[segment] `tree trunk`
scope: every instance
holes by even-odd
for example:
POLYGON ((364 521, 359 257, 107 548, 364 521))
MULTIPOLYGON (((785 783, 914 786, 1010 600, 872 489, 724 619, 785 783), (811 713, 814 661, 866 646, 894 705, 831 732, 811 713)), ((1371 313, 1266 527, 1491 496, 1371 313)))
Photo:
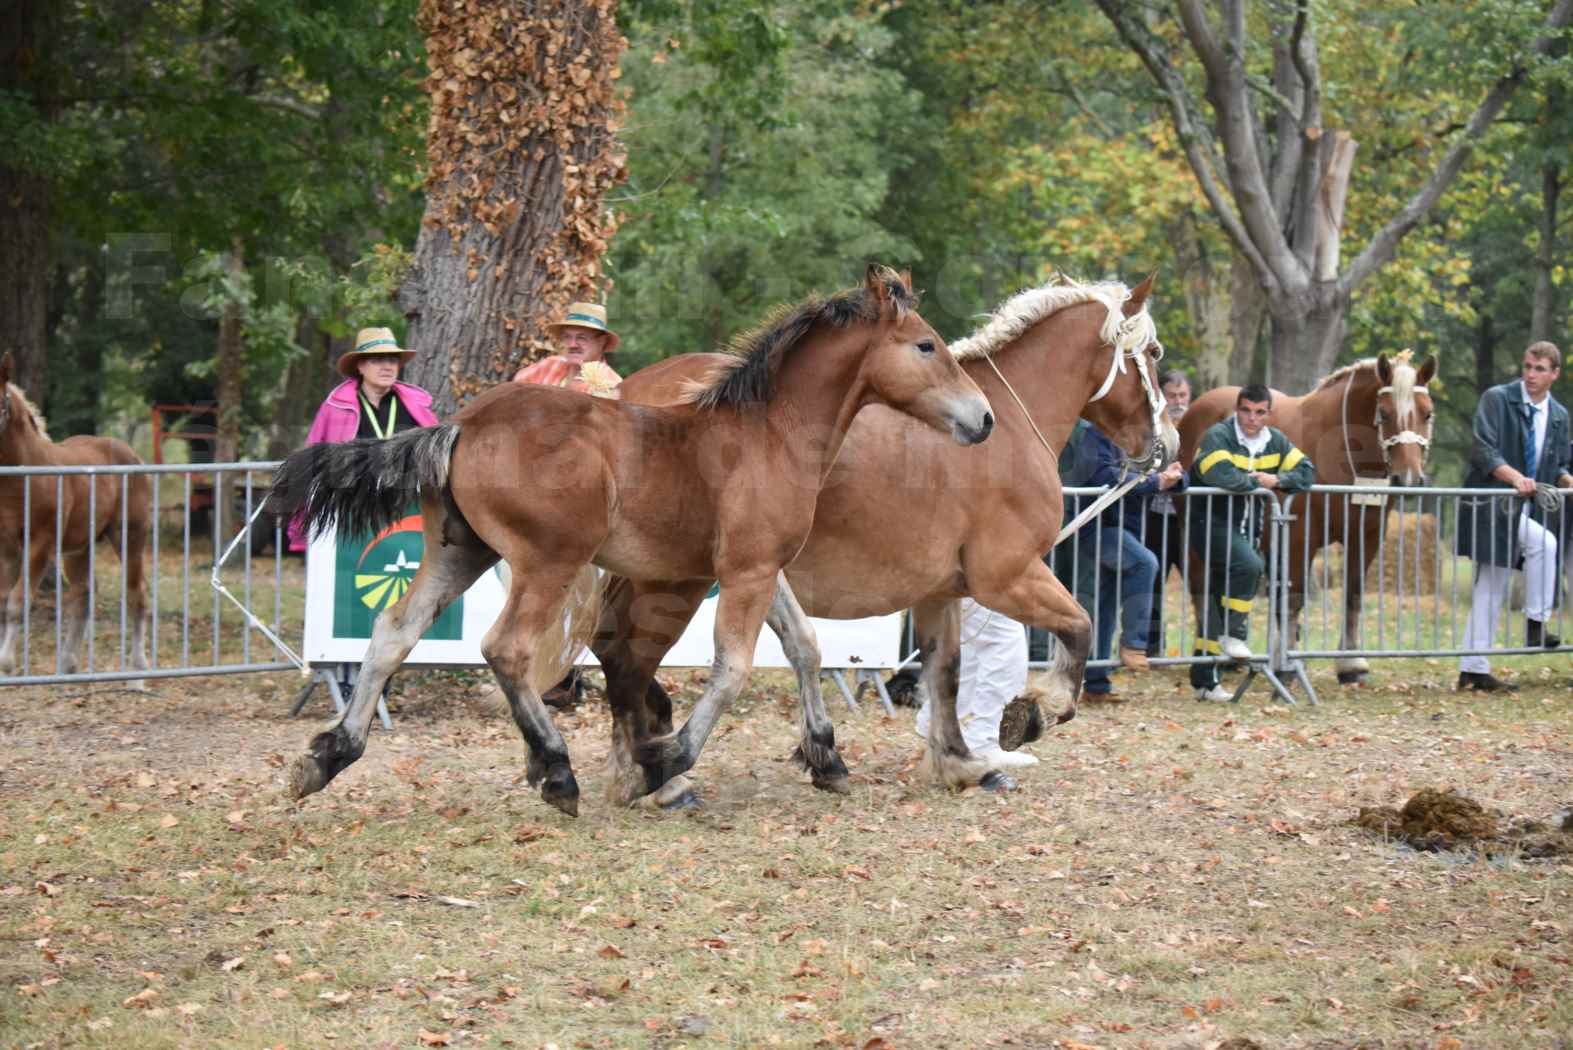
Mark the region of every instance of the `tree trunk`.
POLYGON ((104 351, 109 340, 103 328, 102 313, 105 296, 106 265, 95 253, 73 273, 71 268, 56 266, 51 297, 51 318, 47 338, 54 366, 46 377, 48 389, 44 407, 54 441, 72 435, 97 433, 104 351), (63 334, 60 329, 67 317, 73 318, 63 334))
POLYGON ((1539 244, 1535 259, 1535 278, 1530 337, 1531 341, 1550 340, 1554 337, 1555 290, 1553 275, 1556 263, 1557 218, 1561 170, 1558 165, 1548 163, 1542 172, 1542 206, 1539 221, 1539 244))
POLYGON ((1195 214, 1187 210, 1169 230, 1169 240, 1179 266, 1181 288, 1197 349, 1195 386, 1198 392, 1226 384, 1229 373, 1230 338, 1230 299, 1223 275, 1202 239, 1195 214))
POLYGON ((1488 313, 1482 312, 1479 317, 1474 348, 1476 393, 1482 393, 1497 382, 1494 364, 1496 340, 1492 318, 1488 313))
POLYGON ((312 349, 327 344, 327 335, 320 330, 317 319, 308 311, 303 311, 297 321, 295 341, 297 345, 308 348, 308 352, 294 358, 287 367, 283 378, 284 396, 276 400, 272 424, 264 458, 281 459, 301 446, 319 403, 317 396, 322 388, 320 353, 312 349))
POLYGON ((1231 252, 1229 340, 1231 348, 1225 385, 1266 380, 1265 360, 1259 349, 1268 311, 1267 297, 1259 281, 1255 268, 1247 258, 1237 252, 1231 252))
MULTIPOLYGON (((15 360, 11 379, 32 397, 43 400, 45 352, 47 343, 52 187, 46 176, 6 163, 10 158, 0 156, 0 353, 9 351, 15 360)), ((19 94, 21 102, 33 105, 40 120, 48 121, 53 107, 46 86, 53 5, 45 0, 17 0, 0 6, 0 95, 19 94)))
MULTIPOLYGON (((242 410, 243 329, 241 303, 227 300, 220 321, 217 354, 216 384, 217 416, 214 460, 221 463, 238 461, 242 410)), ((234 475, 221 473, 215 476, 215 521, 220 537, 227 537, 234 475)), ((237 239, 224 258, 225 269, 234 275, 241 275, 244 269, 244 244, 237 239)))
POLYGON ((1268 305, 1272 318, 1272 338, 1268 382, 1288 394, 1299 395, 1309 392, 1322 377, 1330 373, 1344 342, 1349 301, 1339 290, 1337 280, 1314 283, 1303 295, 1268 295, 1268 305))
POLYGON ((446 414, 551 346, 545 326, 568 301, 598 299, 603 280, 599 261, 617 224, 604 205, 605 194, 625 177, 624 161, 615 137, 621 105, 615 94, 618 59, 626 44, 615 23, 616 0, 422 0, 421 13, 431 71, 426 84, 432 100, 428 142, 428 200, 411 272, 400 291, 399 303, 410 323, 405 345, 418 352, 407 377, 434 394, 438 415, 446 414))

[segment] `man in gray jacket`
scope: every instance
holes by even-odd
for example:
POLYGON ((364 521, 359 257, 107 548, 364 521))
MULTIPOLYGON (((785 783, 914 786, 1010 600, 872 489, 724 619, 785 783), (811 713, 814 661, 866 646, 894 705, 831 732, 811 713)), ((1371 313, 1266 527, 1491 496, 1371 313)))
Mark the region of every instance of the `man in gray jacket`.
MULTIPOLYGON (((1545 527, 1549 516, 1558 512, 1542 508, 1535 498, 1537 484, 1573 488, 1573 476, 1569 475, 1569 414, 1549 393, 1560 372, 1560 352, 1554 344, 1542 341, 1531 344, 1525 351, 1520 379, 1490 388, 1481 396, 1473 421, 1473 452, 1464 485, 1473 488, 1503 488, 1504 497, 1466 498, 1460 509, 1456 550, 1476 562, 1471 611, 1464 635, 1464 649, 1491 649, 1513 569, 1521 558, 1526 579, 1526 639, 1529 646, 1555 648, 1561 643, 1545 626, 1556 608, 1557 529, 1545 527)), ((1457 688, 1490 691, 1514 688, 1491 674, 1486 655, 1462 656, 1457 688)))

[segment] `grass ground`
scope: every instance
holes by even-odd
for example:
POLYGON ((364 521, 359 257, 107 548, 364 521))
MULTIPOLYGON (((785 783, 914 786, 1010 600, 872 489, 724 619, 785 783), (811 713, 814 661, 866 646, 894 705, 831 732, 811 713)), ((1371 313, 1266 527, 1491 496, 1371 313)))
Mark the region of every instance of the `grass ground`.
MULTIPOLYGON (((1573 799, 1573 666, 1557 658, 1503 662, 1526 686, 1511 698, 1453 694, 1450 661, 1379 663, 1372 687, 1342 691, 1318 668, 1321 707, 1274 705, 1256 690, 1239 706, 1194 703, 1179 672, 1152 672, 1118 705, 1089 706, 1032 748, 1042 759, 1012 795, 948 794, 919 779, 909 711, 889 720, 870 702, 854 715, 833 701, 842 751, 854 772, 850 797, 819 794, 792 764, 795 705, 782 676, 760 675, 711 740, 696 776, 707 807, 691 816, 615 808, 602 800, 608 719, 599 702, 560 717, 586 794, 577 822, 547 807, 525 783, 518 734, 479 697, 486 684, 470 672, 406 674, 395 681, 395 732, 374 731, 367 756, 303 805, 281 798, 282 771, 314 727, 283 714, 298 680, 290 675, 160 682, 152 694, 64 687, 0 690, 0 1047, 650 1047, 709 1046, 1177 1048, 1472 1048, 1573 1046, 1573 860, 1414 851, 1348 824, 1362 806, 1398 805, 1422 787, 1452 787, 1504 815, 1552 821, 1573 799)), ((698 694, 696 676, 667 677, 681 703, 698 694)))

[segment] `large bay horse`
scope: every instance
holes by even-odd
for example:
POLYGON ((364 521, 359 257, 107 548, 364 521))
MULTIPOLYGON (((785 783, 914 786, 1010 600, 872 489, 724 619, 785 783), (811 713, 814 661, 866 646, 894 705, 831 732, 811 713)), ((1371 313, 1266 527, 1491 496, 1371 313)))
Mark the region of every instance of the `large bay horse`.
POLYGON ((315 445, 289 456, 276 483, 277 502, 287 511, 303 507, 308 525, 338 524, 357 532, 375 530, 402 514, 412 486, 418 485, 426 550, 409 592, 377 619, 360 679, 346 713, 313 740, 292 768, 289 785, 296 798, 319 790, 364 751, 374 703, 384 683, 444 607, 501 558, 512 572, 506 605, 481 644, 530 751, 529 778, 549 804, 576 815, 579 791, 563 740, 542 705, 536 685, 562 672, 530 667, 537 638, 561 625, 565 594, 589 563, 637 581, 720 580, 715 663, 710 683, 672 747, 653 757, 650 779, 658 785, 692 768, 715 722, 743 686, 780 569, 799 551, 812 524, 819 490, 853 420, 865 406, 887 406, 965 446, 985 440, 994 425, 989 403, 917 310, 906 277, 871 267, 862 288, 827 299, 813 298, 783 312, 700 377, 679 406, 642 407, 546 387, 508 384, 480 396, 447 424, 378 441, 315 445))
MULTIPOLYGON (((1344 616, 1340 649, 1357 648, 1365 577, 1378 552, 1387 503, 1379 494, 1387 487, 1413 487, 1425 484, 1425 465, 1433 428, 1433 406, 1427 387, 1436 370, 1436 359, 1430 356, 1416 368, 1406 350, 1392 357, 1384 354, 1346 366, 1327 377, 1309 395, 1293 397, 1273 392, 1269 424, 1279 429, 1315 463, 1317 483, 1372 486, 1371 501, 1334 494, 1308 494, 1296 498, 1297 512, 1290 533, 1290 614, 1296 624, 1306 599, 1306 578, 1316 553, 1329 543, 1345 545, 1344 616)), ((1180 423, 1181 461, 1189 466, 1205 429, 1233 413, 1239 387, 1224 387, 1209 392, 1193 402, 1180 423)), ((1338 680, 1345 685, 1362 679, 1370 670, 1365 659, 1346 657, 1336 661, 1338 680)), ((1192 588, 1200 587, 1203 574, 1193 573, 1192 588)))
MULTIPOLYGON (((0 612, 0 675, 17 669, 24 611, 58 549, 62 563, 57 567, 67 582, 63 608, 64 632, 57 655, 57 673, 77 673, 88 618, 89 574, 92 544, 105 539, 120 553, 124 539, 123 584, 130 629, 130 658, 133 669, 146 669, 147 595, 145 585, 147 543, 151 526, 151 482, 145 474, 0 477, 0 593, 5 597, 0 612)), ((125 443, 113 438, 83 435, 52 443, 41 417, 19 388, 9 382, 13 365, 9 351, 0 360, 0 466, 93 466, 142 464, 142 460, 125 443)))
MULTIPOLYGON (((826 618, 857 618, 911 608, 932 715, 926 761, 933 776, 951 786, 1009 787, 1010 780, 967 752, 955 714, 959 644, 959 598, 970 595, 991 609, 1053 632, 1059 642, 1057 675, 1064 702, 1060 721, 1073 716, 1091 640, 1089 616, 1042 561, 1060 532, 1063 506, 1056 460, 1079 414, 1097 425, 1142 465, 1155 466, 1178 447, 1158 393, 1156 363, 1162 352, 1146 304, 1151 278, 1132 291, 1120 284, 1053 283, 1012 297, 977 333, 954 348, 967 373, 987 394, 996 412, 995 437, 981 450, 960 450, 887 408, 874 408, 858 416, 820 498, 811 534, 789 567, 768 619, 797 673, 803 704, 798 756, 819 788, 846 791, 847 769, 835 749, 833 728, 818 691, 819 653, 805 613, 826 618)), ((709 582, 698 578, 675 586, 624 580, 608 588, 605 615, 593 647, 606 675, 614 719, 613 798, 627 802, 654 790, 662 805, 691 801, 686 783, 647 781, 649 749, 659 747, 671 724, 671 702, 652 675, 704 597, 709 582)), ((708 355, 683 355, 632 374, 619 388, 624 399, 659 404, 679 395, 685 381, 709 368, 708 355)))

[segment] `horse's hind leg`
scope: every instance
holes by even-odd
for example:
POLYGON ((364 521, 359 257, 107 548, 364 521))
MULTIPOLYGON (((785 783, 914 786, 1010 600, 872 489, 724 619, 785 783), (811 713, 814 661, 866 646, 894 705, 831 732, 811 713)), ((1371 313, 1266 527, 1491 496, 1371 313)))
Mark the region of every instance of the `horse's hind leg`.
POLYGON ((800 697, 800 743, 793 756, 810 773, 813 785, 818 788, 844 794, 849 792, 847 769, 835 746, 834 729, 820 689, 821 657, 814 628, 789 585, 785 573, 781 573, 766 621, 779 638, 786 656, 797 675, 800 697))
POLYGON ((741 690, 752 668, 754 647, 776 590, 777 571, 723 580, 718 604, 715 633, 716 654, 710 681, 681 730, 674 734, 647 742, 639 748, 638 760, 645 772, 648 791, 656 791, 673 778, 692 768, 717 721, 741 690))
POLYGON ((338 719, 311 739, 307 752, 297 759, 289 774, 288 793, 298 799, 321 789, 363 754, 376 704, 388 680, 442 611, 498 559, 495 553, 483 546, 443 545, 432 524, 432 507, 423 508, 426 516, 425 543, 421 564, 408 592, 396 603, 378 616, 350 703, 338 719))
MULTIPOLYGON (((626 805, 635 802, 648 791, 643 770, 637 765, 638 750, 646 741, 672 732, 672 702, 654 676, 656 668, 686 627, 708 591, 711 581, 686 581, 678 583, 638 583, 620 577, 606 587, 603 609, 594 649, 606 678, 608 699, 612 714, 611 774, 607 788, 613 802, 626 805)), ((679 807, 697 803, 687 776, 679 776, 661 787, 652 800, 664 808, 679 807)))
POLYGON ((532 653, 536 640, 554 616, 561 615, 562 597, 584 564, 567 560, 548 566, 539 564, 539 559, 515 559, 533 564, 528 574, 516 567, 512 574, 509 596, 501 614, 483 639, 481 649, 509 701, 511 712, 530 752, 531 782, 540 781, 542 799, 570 816, 577 816, 579 791, 564 740, 530 681, 532 653))
POLYGON ((10 586, 4 593, 4 633, 0 640, 0 674, 8 674, 18 667, 18 647, 22 640, 22 612, 31 597, 30 591, 38 586, 51 552, 52 544, 48 538, 42 540, 35 536, 25 555, 27 559, 25 569, 19 564, 10 586), (24 590, 24 580, 28 586, 24 590))

